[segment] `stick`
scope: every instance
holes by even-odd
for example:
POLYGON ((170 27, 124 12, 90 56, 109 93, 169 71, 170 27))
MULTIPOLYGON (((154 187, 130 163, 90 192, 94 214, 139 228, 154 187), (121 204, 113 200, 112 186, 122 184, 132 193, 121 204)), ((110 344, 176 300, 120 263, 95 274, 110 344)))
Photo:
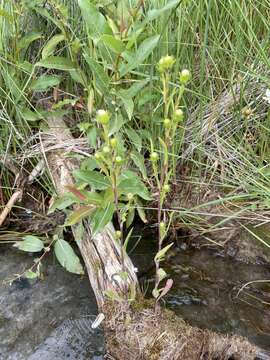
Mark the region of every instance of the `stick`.
POLYGON ((11 197, 0 215, 0 227, 3 224, 7 216, 16 202, 21 199, 22 195, 22 190, 17 190, 11 197))

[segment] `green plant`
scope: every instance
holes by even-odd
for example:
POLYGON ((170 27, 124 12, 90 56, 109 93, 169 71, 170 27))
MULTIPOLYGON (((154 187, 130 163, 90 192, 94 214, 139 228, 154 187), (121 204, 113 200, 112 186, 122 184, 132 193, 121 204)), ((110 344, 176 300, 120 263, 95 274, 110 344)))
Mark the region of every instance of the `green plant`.
POLYGON ((152 293, 157 303, 159 299, 167 293, 172 285, 172 279, 167 280, 165 288, 159 288, 160 283, 167 277, 165 270, 159 266, 164 259, 166 254, 172 245, 172 243, 162 248, 163 243, 171 223, 173 212, 168 216, 163 208, 167 195, 170 191, 170 185, 175 172, 175 158, 179 153, 179 145, 176 149, 175 143, 176 137, 180 135, 180 145, 183 141, 184 131, 184 111, 179 107, 187 84, 191 78, 190 72, 186 69, 181 71, 179 75, 179 80, 180 84, 179 88, 171 85, 173 67, 176 59, 168 55, 161 58, 157 67, 160 75, 162 86, 161 91, 163 98, 163 121, 159 139, 159 148, 155 149, 151 140, 151 150, 150 159, 152 166, 154 179, 157 190, 157 205, 158 237, 158 251, 155 257, 156 274, 155 281, 155 285, 152 293))

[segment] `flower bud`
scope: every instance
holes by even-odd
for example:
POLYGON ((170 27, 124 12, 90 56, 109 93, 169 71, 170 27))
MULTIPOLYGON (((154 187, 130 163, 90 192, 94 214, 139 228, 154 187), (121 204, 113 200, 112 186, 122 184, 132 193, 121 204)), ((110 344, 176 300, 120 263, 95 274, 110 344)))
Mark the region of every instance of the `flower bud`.
POLYGON ((164 127, 167 129, 170 127, 171 123, 170 119, 166 118, 165 120, 164 118, 163 124, 164 122, 164 127))
POLYGON ((178 108, 180 109, 176 109, 174 113, 174 117, 173 117, 175 121, 179 122, 183 121, 184 117, 184 111, 183 113, 182 109, 178 108))
POLYGON ((115 233, 116 239, 120 239, 122 235, 121 231, 117 230, 115 233))
POLYGON ((163 188, 166 193, 170 191, 170 186, 167 184, 165 184, 163 188))
POLYGON ((102 109, 101 109, 99 110, 98 110, 96 114, 96 118, 97 122, 101 123, 99 124, 105 125, 109 123, 110 118, 110 114, 106 111, 102 109))
POLYGON ((127 196, 127 198, 130 202, 132 200, 134 196, 133 195, 132 193, 128 193, 127 196))
POLYGON ((115 160, 116 164, 121 164, 123 160, 121 156, 116 156, 115 160))
POLYGON ((104 146, 102 150, 104 154, 109 154, 111 151, 109 147, 108 146, 104 146))
POLYGON ((156 152, 152 152, 150 156, 150 160, 153 162, 157 162, 159 158, 159 156, 156 152))
POLYGON ((191 78, 191 74, 189 70, 187 69, 183 69, 180 74, 180 83, 184 85, 185 85, 189 82, 191 78))
POLYGON ((157 68, 158 68, 159 72, 163 73, 167 71, 170 71, 173 66, 175 62, 175 60, 173 56, 170 56, 168 55, 163 57, 159 60, 157 68))
POLYGON ((95 153, 95 157, 97 160, 101 159, 101 154, 98 152, 95 153))
POLYGON ((110 143, 113 149, 114 148, 117 146, 117 139, 116 138, 112 138, 110 141, 110 143))

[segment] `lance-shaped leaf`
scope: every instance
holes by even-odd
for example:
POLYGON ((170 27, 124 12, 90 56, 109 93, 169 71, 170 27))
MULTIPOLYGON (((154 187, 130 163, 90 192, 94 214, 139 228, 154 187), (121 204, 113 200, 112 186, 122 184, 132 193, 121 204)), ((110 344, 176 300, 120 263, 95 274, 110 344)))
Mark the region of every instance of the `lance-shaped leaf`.
POLYGON ((62 266, 68 271, 72 273, 78 274, 82 274, 84 273, 83 268, 78 257, 69 243, 62 239, 58 239, 60 240, 57 240, 54 246, 54 251, 57 259, 62 266))
POLYGON ((150 194, 148 190, 141 180, 136 175, 135 177, 126 179, 123 180, 119 183, 118 188, 119 193, 126 195, 129 193, 134 194, 132 195, 137 195, 146 200, 151 200, 151 198, 150 194))
POLYGON ((165 256, 168 250, 172 247, 173 243, 169 244, 160 250, 155 256, 154 260, 160 262, 164 260, 165 258, 165 256))
POLYGON ((45 59, 45 58, 50 56, 53 55, 54 52, 57 45, 61 42, 65 40, 65 36, 62 34, 56 34, 58 35, 54 35, 47 43, 44 47, 42 51, 42 58, 45 59))
POLYGON ((94 40, 98 40, 103 34, 112 34, 112 31, 109 26, 107 22, 105 17, 102 14, 92 2, 88 0, 78 0, 78 4, 81 10, 82 16, 84 20, 87 30, 89 37, 94 40))
POLYGON ((101 38, 105 45, 107 46, 116 53, 119 54, 120 54, 125 50, 125 46, 123 42, 119 39, 115 38, 113 35, 104 34, 101 38))
POLYGON ((23 241, 19 241, 14 244, 13 246, 23 251, 30 252, 39 252, 44 249, 44 244, 38 237, 30 235, 26 235, 28 236, 23 237, 23 241))
POLYGON ((64 57, 56 56, 50 56, 40 61, 35 65, 38 66, 50 69, 54 69, 59 70, 68 71, 72 70, 76 68, 74 64, 71 60, 64 57))
POLYGON ((90 215, 94 208, 92 207, 94 206, 81 206, 81 207, 73 211, 70 215, 66 221, 64 225, 67 226, 71 226, 77 223, 83 219, 84 218, 90 215))
POLYGON ((58 76, 46 75, 42 75, 37 79, 32 82, 30 86, 30 89, 34 91, 45 91, 50 88, 59 85, 60 81, 60 79, 58 76))
POLYGON ((108 204, 104 209, 102 208, 97 209, 93 214, 91 218, 91 221, 93 234, 95 234, 99 232, 111 221, 115 210, 115 206, 114 203, 108 203, 108 204))
POLYGON ((107 177, 96 171, 88 170, 75 170, 74 173, 75 178, 83 181, 89 184, 93 190, 102 190, 106 189, 111 185, 110 181, 107 177))
POLYGON ((120 75, 123 76, 125 75, 129 72, 136 68, 143 63, 152 52, 154 50, 158 43, 160 38, 160 35, 157 35, 150 37, 143 41, 140 45, 138 49, 130 59, 127 64, 123 65, 120 69, 120 75))

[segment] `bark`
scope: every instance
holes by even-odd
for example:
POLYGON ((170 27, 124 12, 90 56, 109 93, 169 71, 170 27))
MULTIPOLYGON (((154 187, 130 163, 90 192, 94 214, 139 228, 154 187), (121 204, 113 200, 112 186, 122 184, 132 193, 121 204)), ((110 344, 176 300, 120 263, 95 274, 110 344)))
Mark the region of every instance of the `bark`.
MULTIPOLYGON (((125 254, 124 262, 128 277, 128 281, 123 281, 118 274, 122 271, 120 248, 114 237, 114 226, 110 223, 98 234, 92 237, 91 230, 91 226, 89 220, 85 219, 81 225, 74 225, 72 229, 75 240, 78 245, 86 267, 91 285, 95 294, 98 306, 101 311, 105 302, 105 291, 112 290, 122 297, 125 296, 127 287, 132 286, 138 288, 138 282, 134 267, 129 257, 125 254)), ((48 121, 49 129, 49 133, 58 143, 60 149, 49 152, 46 157, 46 162, 54 184, 56 192, 60 196, 67 191, 65 187, 68 185, 73 185, 74 181, 72 174, 74 170, 79 168, 79 163, 75 159, 67 158, 65 155, 67 145, 75 140, 61 118, 51 117, 48 121)))

